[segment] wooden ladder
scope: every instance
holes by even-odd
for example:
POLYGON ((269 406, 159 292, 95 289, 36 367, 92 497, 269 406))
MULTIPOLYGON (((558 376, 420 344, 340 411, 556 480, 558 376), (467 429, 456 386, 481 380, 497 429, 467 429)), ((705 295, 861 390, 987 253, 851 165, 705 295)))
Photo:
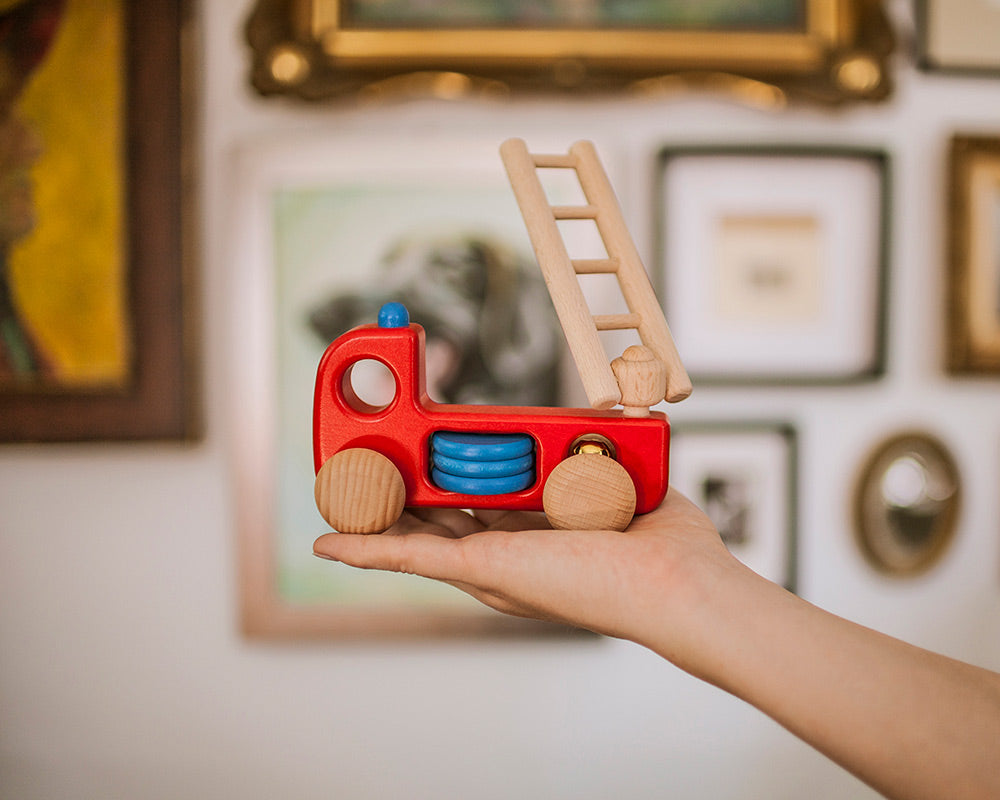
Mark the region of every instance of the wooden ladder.
POLYGON ((622 389, 598 335, 598 331, 635 329, 643 344, 666 370, 665 390, 661 399, 674 403, 689 396, 692 386, 680 359, 649 278, 625 224, 617 199, 592 143, 584 140, 573 144, 567 154, 531 154, 523 140, 515 138, 505 141, 499 149, 540 267, 592 408, 604 410, 622 402, 622 389), (615 274, 628 310, 628 314, 592 315, 577 277, 586 274, 615 274), (571 259, 558 225, 558 220, 593 220, 606 249, 607 259, 571 259), (576 206, 551 206, 536 170, 545 168, 575 170, 587 204, 576 206))

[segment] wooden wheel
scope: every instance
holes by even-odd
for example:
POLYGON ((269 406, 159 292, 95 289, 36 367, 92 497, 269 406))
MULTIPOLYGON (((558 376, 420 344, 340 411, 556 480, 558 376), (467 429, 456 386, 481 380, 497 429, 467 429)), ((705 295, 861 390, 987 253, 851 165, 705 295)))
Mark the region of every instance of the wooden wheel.
POLYGON ((318 472, 315 483, 315 497, 317 506, 322 516, 335 530, 345 533, 380 533, 394 524, 401 515, 405 500, 405 487, 401 474, 390 460, 376 451, 360 448, 342 450, 327 460, 318 472))
POLYGON ((543 507, 551 525, 559 529, 600 530, 625 530, 634 515, 636 500, 635 487, 626 470, 616 461, 608 456, 593 454, 579 454, 570 457, 556 466, 551 472, 543 490, 543 507))

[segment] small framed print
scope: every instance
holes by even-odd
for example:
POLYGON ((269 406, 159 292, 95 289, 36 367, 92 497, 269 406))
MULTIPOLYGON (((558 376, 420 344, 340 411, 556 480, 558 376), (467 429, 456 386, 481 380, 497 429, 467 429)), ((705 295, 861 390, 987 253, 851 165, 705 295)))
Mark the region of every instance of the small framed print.
POLYGON ((671 484, 704 510, 712 520, 730 551, 744 563, 759 574, 794 591, 796 587, 797 439, 794 427, 785 423, 747 422, 719 424, 678 424, 674 427, 671 448, 671 484))
POLYGON ((947 366, 952 373, 981 373, 1000 374, 1000 136, 959 136, 952 138, 949 158, 948 315, 948 346, 947 366))
POLYGON ((920 66, 928 70, 964 73, 984 73, 1000 75, 1000 4, 992 0, 918 0, 916 4, 918 45, 920 66))
POLYGON ((657 264, 666 315, 692 377, 704 382, 833 383, 873 379, 884 371, 884 302, 886 286, 887 157, 883 152, 855 149, 757 148, 672 148, 661 151, 659 163, 657 264))

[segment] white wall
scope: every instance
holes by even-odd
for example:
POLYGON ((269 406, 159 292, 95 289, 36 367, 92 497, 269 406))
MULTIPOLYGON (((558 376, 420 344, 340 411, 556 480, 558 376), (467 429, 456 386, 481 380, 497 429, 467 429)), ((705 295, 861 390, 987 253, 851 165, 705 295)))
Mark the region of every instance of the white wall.
POLYGON ((618 187, 646 253, 650 234, 641 205, 649 195, 649 156, 669 141, 769 141, 872 145, 888 149, 894 160, 889 375, 873 385, 822 390, 700 390, 675 417, 784 417, 798 425, 801 446, 800 591, 806 598, 846 616, 949 654, 1000 670, 1000 407, 996 381, 948 380, 941 374, 943 157, 952 130, 1000 130, 1000 81, 920 74, 903 58, 892 103, 836 113, 797 109, 777 116, 716 100, 561 102, 530 100, 499 105, 415 103, 371 110, 313 108, 256 99, 248 89, 241 27, 249 0, 213 0, 200 8, 203 82, 199 105, 207 437, 198 446, 21 446, 0 448, 0 798, 204 797, 293 798, 724 797, 869 798, 871 792, 749 707, 685 676, 638 647, 618 642, 457 642, 446 644, 266 644, 243 641, 237 632, 234 483, 232 470, 230 288, 240 275, 228 240, 232 150, 255 136, 330 131, 464 131, 496 137, 560 134, 616 142, 630 167, 618 187), (851 542, 847 500, 853 473, 867 449, 884 434, 908 424, 924 426, 950 443, 961 465, 967 500, 957 541, 943 562, 927 576, 903 583, 883 580, 866 568, 851 542))

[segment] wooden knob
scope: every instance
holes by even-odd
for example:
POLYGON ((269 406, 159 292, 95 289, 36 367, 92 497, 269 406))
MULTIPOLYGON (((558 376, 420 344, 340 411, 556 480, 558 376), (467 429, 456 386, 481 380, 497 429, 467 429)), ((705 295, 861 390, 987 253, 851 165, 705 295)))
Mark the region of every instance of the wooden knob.
POLYGON ((405 502, 405 487, 401 474, 390 460, 376 451, 360 448, 353 448, 338 452, 324 463, 317 475, 314 487, 316 503, 321 515, 335 530, 345 533, 379 533, 390 527, 400 518, 405 502))
POLYGON ((620 357, 613 360, 611 366, 620 388, 625 416, 640 417, 649 416, 649 407, 654 405, 665 397, 667 382, 667 368, 648 347, 635 345, 627 348, 620 357))
POLYGON ((593 454, 579 454, 562 461, 551 472, 543 490, 543 508, 553 528, 577 530, 625 530, 634 515, 636 500, 635 487, 626 470, 616 461, 608 456, 593 454))

